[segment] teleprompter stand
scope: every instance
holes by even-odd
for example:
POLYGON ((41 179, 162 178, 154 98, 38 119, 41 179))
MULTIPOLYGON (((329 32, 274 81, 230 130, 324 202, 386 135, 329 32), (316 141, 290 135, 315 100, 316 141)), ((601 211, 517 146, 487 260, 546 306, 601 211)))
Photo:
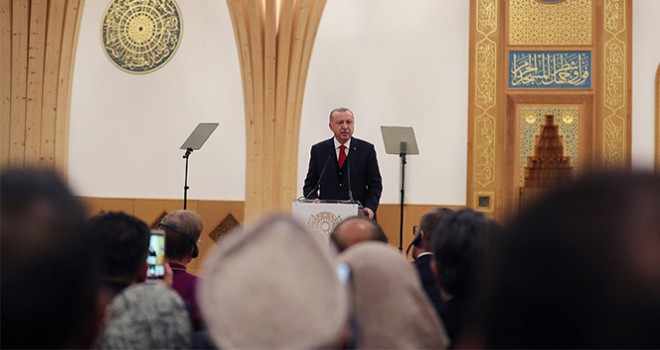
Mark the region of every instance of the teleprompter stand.
POLYGON ((188 166, 189 158, 193 150, 199 150, 217 127, 220 123, 199 123, 197 126, 184 142, 180 148, 186 150, 183 157, 185 160, 185 169, 184 192, 183 210, 187 209, 187 192, 189 188, 187 183, 188 179, 188 166))
POLYGON ((381 131, 387 155, 388 154, 398 154, 401 160, 401 176, 400 199, 400 215, 399 238, 399 248, 400 252, 403 252, 403 232, 404 210, 405 180, 405 175, 406 155, 419 155, 419 151, 415 137, 413 127, 381 126, 381 131))

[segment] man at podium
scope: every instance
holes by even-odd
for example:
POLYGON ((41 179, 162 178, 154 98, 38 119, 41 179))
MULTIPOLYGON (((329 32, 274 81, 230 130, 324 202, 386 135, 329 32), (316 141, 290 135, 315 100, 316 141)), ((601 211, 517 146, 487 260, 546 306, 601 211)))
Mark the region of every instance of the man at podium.
POLYGON ((309 165, 303 188, 303 196, 307 199, 336 200, 358 201, 365 215, 373 219, 377 210, 382 191, 382 181, 374 145, 366 141, 352 137, 354 129, 354 116, 351 110, 344 107, 334 109, 330 114, 329 121, 330 130, 334 133, 334 137, 316 144, 311 147, 309 165))

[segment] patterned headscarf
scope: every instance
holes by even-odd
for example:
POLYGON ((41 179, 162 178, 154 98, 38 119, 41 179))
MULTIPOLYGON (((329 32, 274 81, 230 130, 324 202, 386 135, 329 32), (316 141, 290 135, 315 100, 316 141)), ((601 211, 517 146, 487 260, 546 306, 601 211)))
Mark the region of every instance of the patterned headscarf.
POLYGON ((105 327, 99 339, 98 345, 99 349, 190 349, 192 340, 192 328, 188 311, 183 301, 174 290, 163 285, 143 283, 129 287, 115 298, 106 313, 105 327))

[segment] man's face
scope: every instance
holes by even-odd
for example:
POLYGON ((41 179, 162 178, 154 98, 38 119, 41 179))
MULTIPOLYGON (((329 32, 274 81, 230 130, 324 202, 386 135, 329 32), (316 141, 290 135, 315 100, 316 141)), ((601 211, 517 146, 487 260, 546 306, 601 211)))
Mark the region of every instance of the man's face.
POLYGON ((354 119, 352 114, 348 111, 344 111, 342 112, 334 112, 333 117, 329 125, 334 134, 336 139, 342 144, 348 141, 352 137, 354 125, 354 119))

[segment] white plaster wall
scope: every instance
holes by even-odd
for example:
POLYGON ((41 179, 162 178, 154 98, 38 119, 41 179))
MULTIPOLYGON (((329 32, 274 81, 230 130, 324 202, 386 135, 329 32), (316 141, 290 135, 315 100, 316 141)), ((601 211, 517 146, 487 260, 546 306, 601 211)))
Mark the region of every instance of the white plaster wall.
POLYGON ((71 183, 79 195, 97 197, 155 198, 183 198, 185 164, 180 146, 199 122, 220 122, 219 126, 201 150, 193 152, 190 157, 188 182, 190 199, 243 200, 245 183, 245 133, 242 91, 239 64, 231 21, 225 1, 211 0, 177 1, 183 18, 183 37, 178 50, 170 61, 162 68, 149 74, 133 75, 116 68, 105 55, 101 45, 100 28, 104 11, 109 1, 87 0, 84 7, 75 66, 72 95, 69 156, 69 174, 71 183))
POLYGON ((333 136, 328 127, 328 114, 334 107, 345 106, 353 109, 356 119, 355 136, 375 143, 383 179, 384 192, 380 203, 398 203, 400 199, 400 158, 396 155, 386 154, 380 130, 380 125, 413 126, 421 154, 407 156, 406 175, 406 203, 425 204, 465 204, 467 160, 467 126, 469 1, 463 0, 329 0, 323 15, 312 57, 303 108, 299 149, 298 182, 301 189, 307 168, 311 144, 333 136))
MULTIPOLYGON (((172 60, 158 71, 144 75, 132 75, 117 69, 105 56, 100 43, 100 24, 108 1, 85 1, 75 67, 71 110, 69 172, 71 184, 79 195, 97 197, 162 198, 181 199, 185 169, 180 145, 199 122, 216 121, 221 125, 201 150, 191 154, 189 174, 189 199, 243 200, 245 183, 245 129, 240 71, 233 32, 226 2, 219 0, 178 1, 183 16, 184 30, 182 43, 172 60)), ((317 36, 307 82, 301 126, 298 168, 299 193, 306 172, 310 145, 332 136, 327 125, 328 112, 336 106, 349 106, 356 114, 356 136, 376 144, 384 185, 382 203, 398 203, 400 192, 400 158, 385 153, 380 130, 381 125, 414 126, 421 155, 409 156, 406 168, 406 204, 465 204, 467 157, 467 112, 469 0, 328 0, 317 36)), ((654 114, 653 83, 660 56, 657 38, 660 34, 660 0, 634 0, 633 62, 633 164, 641 168, 653 163, 654 114)))
POLYGON ((655 82, 656 72, 660 63, 660 0, 634 0, 633 5, 633 91, 633 101, 632 150, 632 167, 652 169, 654 162, 655 117, 655 82))
MULTIPOLYGON (((115 68, 105 56, 100 45, 99 28, 108 1, 86 1, 75 67, 71 119, 69 172, 72 185, 82 196, 144 198, 182 198, 184 162, 179 146, 198 122, 219 121, 221 126, 202 149, 193 153, 190 159, 189 179, 190 199, 244 200, 245 143, 240 73, 231 23, 225 0, 178 1, 183 16, 184 34, 180 48, 171 61, 158 71, 144 75, 132 75, 115 68)), ((399 203, 400 165, 398 155, 385 155, 379 125, 405 125, 415 127, 422 155, 408 157, 406 203, 465 204, 468 32, 468 1, 462 0, 330 0, 326 6, 316 43, 308 80, 301 129, 298 177, 300 188, 307 169, 309 146, 331 135, 327 126, 327 113, 337 105, 351 106, 357 116, 356 135, 376 144, 384 180, 383 203, 399 203)))

